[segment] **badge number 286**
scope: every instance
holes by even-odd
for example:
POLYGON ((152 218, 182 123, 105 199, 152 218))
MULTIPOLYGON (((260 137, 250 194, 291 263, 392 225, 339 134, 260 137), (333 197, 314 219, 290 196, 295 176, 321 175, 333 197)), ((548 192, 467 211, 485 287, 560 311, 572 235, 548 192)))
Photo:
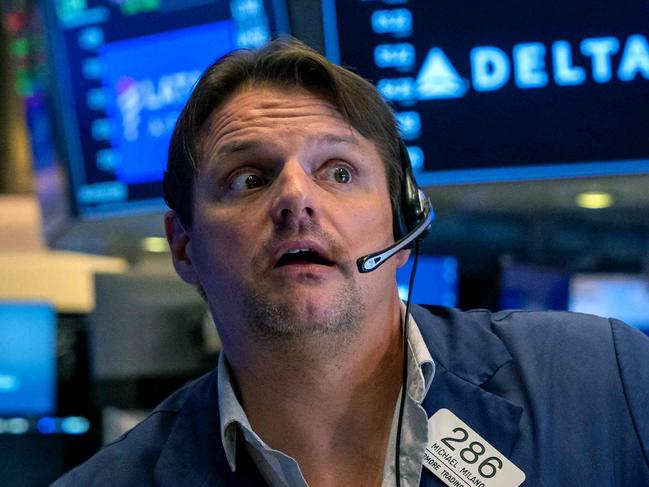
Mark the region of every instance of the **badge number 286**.
MULTIPOLYGON (((468 464, 475 464, 484 454, 487 448, 479 441, 472 441, 468 446, 459 451, 460 458, 468 464)), ((478 472, 480 476, 486 479, 494 477, 498 471, 498 469, 502 469, 503 463, 499 457, 495 456, 490 456, 482 461, 478 467, 478 472)), ((451 443, 463 443, 469 438, 469 434, 466 429, 459 427, 453 428, 453 433, 459 433, 457 438, 450 437, 442 438, 440 441, 447 446, 450 451, 456 451, 456 447, 451 443)))
POLYGON ((517 487, 525 480, 525 474, 503 455, 450 411, 446 409, 440 409, 430 418, 428 424, 430 443, 425 452, 423 464, 449 486, 456 487, 517 487))

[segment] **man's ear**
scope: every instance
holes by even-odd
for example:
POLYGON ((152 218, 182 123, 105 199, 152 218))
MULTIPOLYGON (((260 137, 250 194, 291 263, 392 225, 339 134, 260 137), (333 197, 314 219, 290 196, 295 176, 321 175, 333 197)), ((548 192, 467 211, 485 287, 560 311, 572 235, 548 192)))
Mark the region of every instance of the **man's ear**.
POLYGON ((189 234, 182 224, 176 212, 172 211, 168 211, 165 215, 165 231, 172 257, 174 267, 177 273, 187 284, 200 285, 193 263, 192 258, 191 239, 189 234))
POLYGON ((395 258, 397 262, 397 267, 399 268, 403 266, 408 260, 410 256, 411 252, 409 249, 405 249, 400 251, 395 255, 395 258))

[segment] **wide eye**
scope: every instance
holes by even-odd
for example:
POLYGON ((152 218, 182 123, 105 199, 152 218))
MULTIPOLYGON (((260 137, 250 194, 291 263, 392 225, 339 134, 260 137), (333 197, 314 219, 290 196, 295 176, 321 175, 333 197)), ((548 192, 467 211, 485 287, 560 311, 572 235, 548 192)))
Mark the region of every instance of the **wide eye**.
POLYGON ((230 180, 229 185, 229 189, 233 191, 243 191, 257 188, 263 186, 266 182, 264 177, 254 172, 246 171, 247 172, 242 172, 236 175, 230 180))
POLYGON ((338 183, 343 184, 348 184, 352 179, 352 170, 345 165, 337 164, 326 169, 327 177, 338 183))

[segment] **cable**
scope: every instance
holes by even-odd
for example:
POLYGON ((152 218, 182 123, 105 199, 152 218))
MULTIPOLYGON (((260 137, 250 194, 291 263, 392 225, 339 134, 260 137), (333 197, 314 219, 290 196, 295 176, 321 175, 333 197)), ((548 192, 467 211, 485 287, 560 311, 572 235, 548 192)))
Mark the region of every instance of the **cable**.
POLYGON ((420 238, 414 241, 414 256, 413 265, 409 280, 408 294, 405 315, 405 320, 402 320, 403 354, 403 362, 402 385, 396 436, 395 457, 395 464, 396 486, 401 487, 400 460, 400 453, 401 433, 405 402, 408 377, 408 355, 407 351, 408 343, 408 324, 411 301, 420 248, 420 238))

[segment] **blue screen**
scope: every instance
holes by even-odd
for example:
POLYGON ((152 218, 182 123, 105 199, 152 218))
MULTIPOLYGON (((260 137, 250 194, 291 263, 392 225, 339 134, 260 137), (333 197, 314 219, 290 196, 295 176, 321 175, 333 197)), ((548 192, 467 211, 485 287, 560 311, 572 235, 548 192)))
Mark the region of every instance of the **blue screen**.
MULTIPOLYGON (((433 304, 453 307, 457 305, 458 279, 457 261, 454 257, 446 256, 433 256, 421 255, 419 259, 412 294, 412 302, 419 304, 433 304)), ((397 280, 400 298, 405 301, 408 293, 408 288, 413 262, 412 256, 405 265, 397 270, 397 280)))
POLYGON ((9 415, 16 414, 34 416, 54 413, 56 398, 56 317, 54 309, 50 305, 44 304, 2 302, 0 306, 0 415, 9 415))
POLYGON ((46 86, 47 98, 54 119, 53 128, 57 152, 68 176, 73 215, 85 219, 127 213, 163 210, 161 175, 166 162, 168 143, 176 118, 200 74, 215 60, 233 49, 258 47, 276 34, 286 32, 288 21, 283 0, 202 0, 198 1, 158 0, 144 2, 139 0, 48 1, 42 1, 45 24, 45 39, 49 48, 47 66, 53 82, 46 86))
POLYGON ((227 20, 221 22, 108 44, 99 50, 99 55, 105 66, 103 81, 109 92, 107 110, 111 123, 111 143, 120 157, 115 169, 118 180, 126 184, 132 184, 158 180, 165 168, 168 143, 176 120, 203 68, 217 58, 236 48, 236 35, 234 21, 227 20), (198 46, 209 46, 208 50, 198 46))
POLYGON ((571 278, 570 286, 569 309, 573 311, 620 319, 628 324, 637 327, 649 335, 649 278, 643 275, 621 274, 577 274, 571 278))
POLYGON ((382 95, 392 103, 420 184, 429 185, 649 172, 649 148, 647 108, 649 101, 649 3, 645 0, 632 0, 625 2, 570 0, 476 2, 384 0, 349 1, 323 0, 325 44, 328 57, 343 65, 355 67, 359 74, 373 81, 382 95))

